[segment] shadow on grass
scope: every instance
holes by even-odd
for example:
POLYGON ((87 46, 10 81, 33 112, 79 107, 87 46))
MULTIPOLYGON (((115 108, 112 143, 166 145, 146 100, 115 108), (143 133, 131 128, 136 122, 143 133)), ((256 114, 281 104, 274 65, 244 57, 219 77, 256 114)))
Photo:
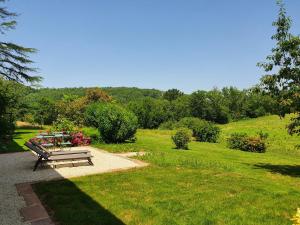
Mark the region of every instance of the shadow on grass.
POLYGON ((0 142, 0 155, 1 153, 5 153, 22 152, 27 150, 27 148, 26 147, 19 144, 13 140, 11 140, 11 141, 3 143, 4 142, 0 142))
POLYGON ((260 168, 268 170, 269 172, 276 173, 293 177, 300 177, 300 165, 282 165, 264 164, 256 164, 254 165, 256 168, 260 168))
POLYGON ((35 191, 39 197, 50 213, 53 220, 61 224, 84 225, 82 224, 101 225, 125 225, 122 221, 109 211, 82 191, 72 182, 68 180, 62 180, 58 181, 53 181, 34 184, 33 187, 35 191))
POLYGON ((23 129, 22 127, 22 130, 18 130, 18 128, 14 133, 12 137, 12 139, 0 140, 0 154, 3 153, 9 153, 18 152, 22 152, 27 150, 27 147, 24 146, 25 142, 36 135, 36 130, 28 129, 23 129))

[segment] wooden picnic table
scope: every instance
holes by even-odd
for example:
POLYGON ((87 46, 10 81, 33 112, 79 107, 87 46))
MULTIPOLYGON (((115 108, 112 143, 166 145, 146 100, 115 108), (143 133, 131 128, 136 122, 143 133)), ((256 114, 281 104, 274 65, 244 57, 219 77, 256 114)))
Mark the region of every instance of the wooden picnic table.
POLYGON ((36 136, 36 138, 41 139, 53 139, 53 143, 47 143, 41 144, 45 147, 53 147, 60 146, 61 148, 72 145, 70 141, 65 141, 65 138, 68 138, 72 136, 68 134, 62 134, 64 133, 56 132, 58 133, 48 134, 40 134, 36 136), (58 141, 61 137, 61 141, 60 142, 58 141))

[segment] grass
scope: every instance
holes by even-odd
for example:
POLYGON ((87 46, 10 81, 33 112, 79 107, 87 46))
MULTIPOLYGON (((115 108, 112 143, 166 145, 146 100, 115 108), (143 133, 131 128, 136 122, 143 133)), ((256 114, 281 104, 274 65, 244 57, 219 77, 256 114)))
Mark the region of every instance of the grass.
POLYGON ((24 145, 26 141, 33 137, 38 133, 39 129, 35 128, 27 127, 29 128, 23 127, 19 128, 17 128, 13 135, 13 137, 11 141, 6 141, 5 143, 1 142, 0 143, 0 153, 10 153, 17 152, 28 151, 28 148, 25 146, 24 145))
POLYGON ((40 197, 50 210, 54 219, 61 224, 73 225, 90 224, 189 224, 269 224, 276 225, 291 224, 290 218, 296 213, 296 209, 300 206, 300 150, 293 147, 299 143, 299 136, 292 137, 286 134, 285 126, 289 118, 282 120, 275 116, 269 116, 260 118, 236 122, 221 126, 222 130, 222 136, 218 144, 191 142, 189 151, 181 150, 175 150, 170 138, 172 131, 147 130, 138 130, 137 143, 113 144, 96 144, 95 146, 112 152, 133 151, 146 151, 151 153, 140 158, 151 163, 150 167, 117 173, 102 174, 76 178, 67 180, 39 183, 34 187, 40 197), (226 139, 233 131, 246 132, 254 135, 261 130, 269 133, 267 152, 263 154, 243 152, 238 150, 231 150, 226 147, 226 139))

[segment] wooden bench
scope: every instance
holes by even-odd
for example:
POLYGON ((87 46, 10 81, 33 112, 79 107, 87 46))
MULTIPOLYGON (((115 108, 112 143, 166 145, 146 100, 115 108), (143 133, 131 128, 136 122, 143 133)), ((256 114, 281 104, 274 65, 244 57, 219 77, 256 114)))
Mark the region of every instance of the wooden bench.
POLYGON ((69 151, 60 151, 54 152, 48 153, 50 152, 45 151, 37 145, 34 144, 30 142, 26 142, 25 144, 29 149, 33 151, 38 155, 38 159, 35 164, 33 170, 34 171, 37 169, 38 165, 43 163, 46 162, 52 162, 80 160, 87 160, 90 165, 94 165, 93 164, 91 160, 92 156, 89 151, 85 150, 69 151))

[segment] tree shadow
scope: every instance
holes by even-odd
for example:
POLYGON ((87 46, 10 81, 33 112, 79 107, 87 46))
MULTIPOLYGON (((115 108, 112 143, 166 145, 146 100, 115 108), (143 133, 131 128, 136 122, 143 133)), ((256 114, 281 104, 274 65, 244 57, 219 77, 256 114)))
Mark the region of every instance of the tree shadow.
POLYGON ((2 153, 6 153, 21 152, 25 151, 28 149, 24 146, 22 146, 13 140, 12 140, 7 143, 2 143, 4 142, 0 141, 0 154, 2 153))
POLYGON ((268 170, 269 172, 276 173, 293 177, 300 177, 300 165, 279 165, 267 164, 259 163, 261 164, 257 164, 253 165, 257 168, 260 168, 268 170))
POLYGON ((125 225, 125 223, 100 204, 93 199, 88 195, 78 188, 74 183, 66 179, 64 180, 43 182, 34 184, 33 187, 35 191, 38 195, 43 204, 54 221, 60 224, 85 225, 125 225))

